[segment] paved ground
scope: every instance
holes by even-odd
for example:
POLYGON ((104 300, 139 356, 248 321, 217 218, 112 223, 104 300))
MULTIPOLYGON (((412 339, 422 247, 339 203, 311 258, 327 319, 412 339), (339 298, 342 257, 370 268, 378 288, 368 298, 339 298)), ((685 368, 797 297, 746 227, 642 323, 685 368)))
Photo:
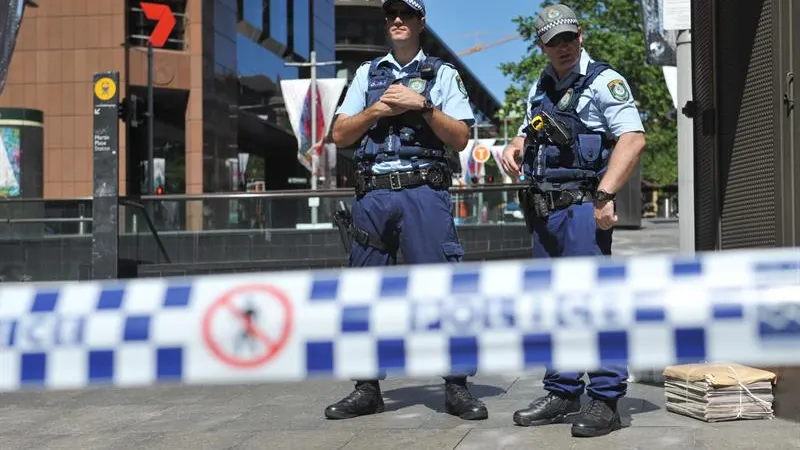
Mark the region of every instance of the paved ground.
POLYGON ((388 411, 379 415, 344 421, 328 421, 321 416, 324 406, 336 400, 350 388, 349 383, 314 382, 236 387, 161 387, 149 389, 0 395, 0 449, 61 449, 65 450, 124 449, 238 449, 367 450, 446 449, 469 450, 546 448, 559 449, 771 449, 800 449, 800 424, 771 420, 710 424, 665 412, 661 387, 631 383, 628 397, 621 403, 625 428, 608 436, 591 439, 571 439, 568 425, 527 428, 515 426, 511 419, 512 412, 543 392, 540 372, 521 376, 475 378, 471 389, 485 401, 490 410, 489 420, 481 422, 466 422, 441 412, 443 397, 439 380, 390 380, 383 385, 388 411))
MULTIPOLYGON (((665 412, 661 386, 632 383, 622 405, 624 429, 601 438, 577 440, 570 437, 568 424, 526 429, 512 424, 511 413, 542 393, 541 371, 522 375, 475 378, 471 390, 485 401, 491 411, 489 421, 467 423, 442 412, 443 398, 440 379, 412 380, 389 380, 383 384, 388 411, 382 414, 345 421, 326 421, 322 415, 323 408, 349 391, 350 383, 320 382, 242 386, 199 387, 162 386, 146 389, 0 394, 0 449, 62 449, 66 450, 121 449, 224 449, 337 450, 444 449, 473 450, 546 448, 558 449, 775 449, 800 449, 800 424, 777 420, 747 421, 711 424, 665 412)), ((648 223, 644 230, 615 232, 615 253, 669 252, 677 247, 677 224, 673 223, 648 223)))
POLYGON ((629 256, 646 253, 670 253, 678 250, 678 225, 677 221, 667 220, 657 220, 655 221, 644 221, 642 229, 636 230, 629 230, 621 229, 615 230, 613 234, 612 251, 613 255, 629 256))

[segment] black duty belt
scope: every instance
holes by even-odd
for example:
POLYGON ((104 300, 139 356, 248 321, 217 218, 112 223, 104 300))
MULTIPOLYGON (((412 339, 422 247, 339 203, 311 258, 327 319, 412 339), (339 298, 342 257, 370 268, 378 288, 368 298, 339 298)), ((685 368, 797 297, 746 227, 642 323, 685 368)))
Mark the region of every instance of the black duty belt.
POLYGON ((412 171, 402 172, 395 172, 378 175, 356 174, 356 193, 360 195, 367 192, 380 189, 400 190, 419 186, 427 184, 436 189, 442 189, 449 188, 452 181, 450 172, 446 167, 439 165, 436 165, 412 171))
POLYGON ((563 209, 575 204, 589 203, 593 201, 593 193, 589 191, 579 190, 564 190, 562 191, 557 191, 533 192, 533 196, 541 196, 551 211, 563 209))
POLYGON ((570 190, 550 190, 544 191, 531 188, 527 188, 519 190, 519 200, 521 208, 530 229, 532 226, 531 218, 535 217, 542 218, 547 218, 552 212, 565 209, 570 206, 578 204, 589 203, 594 200, 593 192, 589 190, 574 189, 570 190))

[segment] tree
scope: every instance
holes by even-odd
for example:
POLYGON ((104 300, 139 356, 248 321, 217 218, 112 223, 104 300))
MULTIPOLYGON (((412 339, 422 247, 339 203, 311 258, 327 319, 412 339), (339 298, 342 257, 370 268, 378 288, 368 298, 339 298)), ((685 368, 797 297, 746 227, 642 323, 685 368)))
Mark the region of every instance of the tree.
MULTIPOLYGON (((570 6, 576 13, 583 29, 584 47, 594 60, 607 62, 625 77, 629 84, 643 118, 648 144, 642 161, 642 179, 662 185, 677 183, 677 136, 676 121, 666 116, 674 107, 660 67, 647 64, 641 7, 639 1, 623 0, 565 0, 560 3, 570 6)), ((524 117, 525 101, 530 89, 547 63, 546 58, 535 43, 535 16, 520 16, 512 21, 517 24, 520 35, 529 42, 528 53, 520 61, 501 64, 500 68, 504 74, 512 77, 512 84, 506 91, 506 104, 524 117)), ((544 0, 541 7, 554 4, 549 0, 544 0)), ((522 122, 520 118, 514 126, 518 128, 522 122)))

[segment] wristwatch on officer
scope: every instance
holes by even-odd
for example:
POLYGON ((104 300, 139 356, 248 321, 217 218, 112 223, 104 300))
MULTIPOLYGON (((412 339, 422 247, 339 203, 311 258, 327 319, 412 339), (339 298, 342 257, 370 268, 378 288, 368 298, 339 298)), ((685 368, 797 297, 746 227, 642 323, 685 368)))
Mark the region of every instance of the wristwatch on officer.
POLYGON ((423 114, 432 111, 434 107, 433 103, 428 99, 426 99, 421 110, 420 110, 423 114))
POLYGON ((606 202, 615 200, 616 194, 612 194, 607 192, 601 189, 596 191, 595 196, 595 202, 600 203, 606 203, 606 202))

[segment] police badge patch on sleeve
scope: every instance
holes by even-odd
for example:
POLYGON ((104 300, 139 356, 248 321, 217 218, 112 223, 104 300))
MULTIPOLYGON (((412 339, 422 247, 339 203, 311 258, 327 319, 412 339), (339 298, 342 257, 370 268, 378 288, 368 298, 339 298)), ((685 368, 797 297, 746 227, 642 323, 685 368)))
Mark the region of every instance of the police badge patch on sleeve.
POLYGON ((456 80, 458 88, 462 93, 465 97, 469 95, 468 94, 464 84, 460 76, 461 75, 456 75, 456 80))
POLYGON ((630 96, 629 92, 624 82, 620 79, 616 79, 608 83, 608 87, 612 97, 620 102, 624 102, 628 100, 630 96))

